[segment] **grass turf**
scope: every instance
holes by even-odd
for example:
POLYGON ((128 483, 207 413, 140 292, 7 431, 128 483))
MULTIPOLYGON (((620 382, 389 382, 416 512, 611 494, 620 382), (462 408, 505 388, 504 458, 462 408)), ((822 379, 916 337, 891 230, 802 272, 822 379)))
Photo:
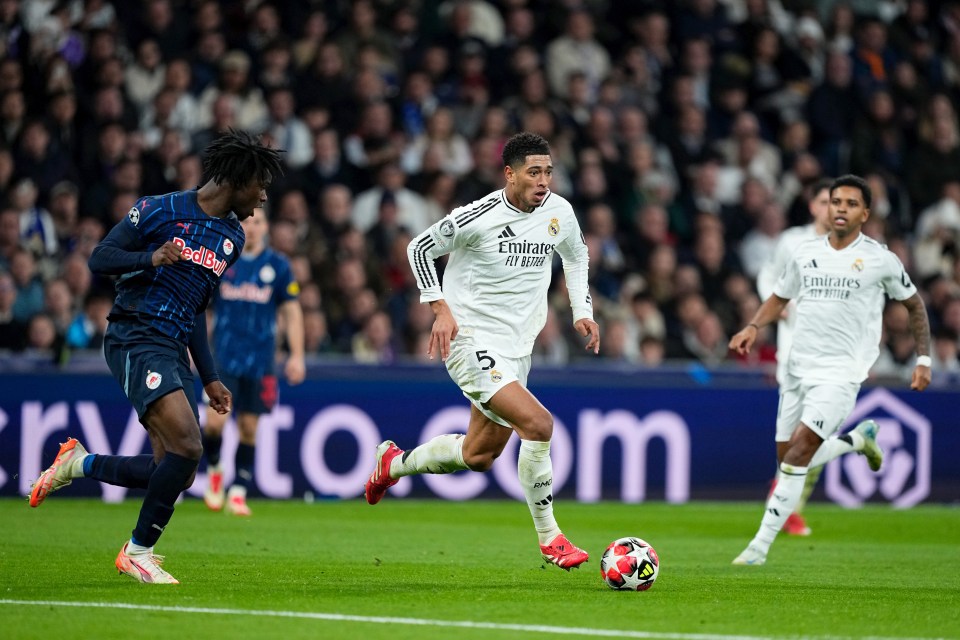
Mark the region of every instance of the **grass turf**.
POLYGON ((592 553, 591 561, 571 574, 542 564, 525 504, 506 501, 444 502, 388 499, 373 508, 358 500, 314 503, 251 501, 255 516, 246 520, 210 513, 195 499, 180 505, 157 550, 169 557, 165 565, 183 584, 176 586, 140 585, 114 571, 112 561, 137 517, 138 500, 119 505, 55 496, 37 510, 20 500, 0 500, 0 633, 4 638, 257 637, 269 638, 476 639, 587 637, 620 631, 686 640, 723 636, 810 637, 960 637, 960 508, 925 506, 900 511, 877 505, 851 511, 824 504, 809 505, 807 515, 814 532, 809 539, 779 537, 764 567, 732 567, 730 562, 754 533, 762 511, 762 503, 692 503, 684 505, 558 502, 557 517, 572 540, 592 553), (645 593, 612 592, 599 581, 599 554, 612 539, 626 535, 644 537, 658 550, 662 565, 657 584, 645 593), (580 634, 551 629, 387 624, 381 621, 249 615, 232 612, 188 612, 185 608, 285 612, 577 628, 580 634), (13 604, 8 601, 78 602, 135 605, 128 609, 13 604))

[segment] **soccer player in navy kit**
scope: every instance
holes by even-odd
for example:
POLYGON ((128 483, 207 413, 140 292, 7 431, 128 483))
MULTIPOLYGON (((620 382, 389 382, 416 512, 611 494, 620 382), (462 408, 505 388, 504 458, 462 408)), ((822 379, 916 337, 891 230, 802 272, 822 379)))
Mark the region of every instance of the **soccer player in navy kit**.
POLYGON ((49 494, 82 476, 116 485, 147 490, 136 526, 116 558, 116 569, 144 583, 175 584, 179 582, 161 567, 162 557, 153 553, 154 546, 170 520, 179 494, 192 484, 202 452, 199 423, 189 356, 192 355, 212 407, 221 414, 231 411, 232 395, 220 381, 207 340, 205 309, 224 272, 239 259, 245 240, 240 221, 249 217, 266 199, 266 188, 281 171, 280 155, 245 132, 231 130, 208 146, 202 165, 207 182, 197 189, 141 198, 95 249, 88 263, 93 273, 117 275, 117 295, 104 341, 105 358, 148 433, 154 455, 116 456, 89 454, 74 437, 62 445, 52 465, 39 476, 30 493, 30 506, 38 507, 49 494))
POLYGON ((263 211, 258 209, 255 215, 241 222, 247 239, 240 259, 226 271, 212 305, 215 315, 213 336, 216 361, 224 383, 233 391, 235 416, 239 432, 239 442, 235 457, 235 478, 228 492, 224 492, 223 473, 220 464, 222 432, 228 416, 210 408, 207 412, 207 420, 203 430, 203 448, 207 461, 208 485, 204 495, 205 504, 214 511, 225 509, 228 514, 244 516, 252 515, 245 498, 253 479, 256 433, 260 415, 270 412, 277 400, 277 379, 274 374, 278 315, 291 352, 284 367, 284 374, 289 384, 296 385, 303 381, 305 375, 303 317, 298 298, 299 285, 294 278, 287 258, 267 247, 268 222, 263 211))

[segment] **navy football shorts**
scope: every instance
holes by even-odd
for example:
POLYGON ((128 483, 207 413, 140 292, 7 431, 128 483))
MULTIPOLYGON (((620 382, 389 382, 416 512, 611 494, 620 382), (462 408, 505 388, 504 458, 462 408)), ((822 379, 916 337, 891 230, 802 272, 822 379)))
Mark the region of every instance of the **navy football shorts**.
POLYGON ((171 392, 182 390, 199 421, 193 374, 186 345, 152 330, 148 327, 134 321, 110 321, 104 339, 104 353, 108 366, 141 420, 152 403, 171 392))
POLYGON ((270 413, 277 400, 277 378, 271 373, 258 378, 251 376, 236 376, 226 372, 221 372, 221 381, 232 394, 234 413, 250 413, 259 415, 270 413))

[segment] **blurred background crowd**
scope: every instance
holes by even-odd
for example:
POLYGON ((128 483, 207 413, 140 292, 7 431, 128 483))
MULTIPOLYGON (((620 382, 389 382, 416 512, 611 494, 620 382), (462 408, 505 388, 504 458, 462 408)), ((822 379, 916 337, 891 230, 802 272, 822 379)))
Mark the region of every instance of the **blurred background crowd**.
MULTIPOLYGON (((851 172, 867 177, 874 191, 873 216, 863 230, 898 254, 926 298, 934 337, 934 370, 959 370, 960 272, 956 253, 960 221, 960 4, 957 0, 832 2, 827 0, 275 0, 0 0, 0 349, 67 361, 78 351, 99 349, 113 295, 112 283, 92 277, 85 263, 93 247, 141 196, 193 188, 202 182, 200 152, 230 126, 257 133, 284 151, 285 175, 269 188, 270 244, 289 257, 302 289, 308 355, 375 363, 424 358, 433 315, 420 300, 404 251, 410 239, 445 214, 502 186, 501 145, 515 131, 535 131, 550 140, 555 166, 553 189, 574 204, 589 247, 596 314, 602 328, 602 359, 651 367, 675 359, 712 366, 735 360, 725 345, 760 304, 754 281, 785 227, 809 222, 810 187, 819 179, 851 172)), ((557 268, 548 322, 536 345, 535 360, 556 365, 587 357, 573 329, 561 270, 557 268)), ((879 378, 909 378, 915 351, 904 308, 894 303, 885 312, 882 354, 872 373, 879 378)), ((776 336, 769 327, 746 364, 773 362, 776 336)))

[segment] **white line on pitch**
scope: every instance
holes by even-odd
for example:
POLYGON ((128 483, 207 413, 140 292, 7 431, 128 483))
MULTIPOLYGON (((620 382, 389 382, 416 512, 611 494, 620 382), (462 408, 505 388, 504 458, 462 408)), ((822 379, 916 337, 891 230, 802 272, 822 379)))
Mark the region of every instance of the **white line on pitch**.
MULTIPOLYGON (((399 617, 367 616, 314 612, 257 610, 151 605, 124 603, 59 601, 44 601, 0 599, 0 605, 39 606, 55 606, 85 608, 118 609, 142 611, 218 615, 269 617, 381 624, 394 624, 451 628, 530 632, 549 634, 600 637, 676 640, 769 640, 768 636, 759 636, 683 633, 669 633, 520 624, 467 621, 454 621, 399 617)), ((835 640, 843 640, 836 636, 803 636, 808 639, 817 638, 835 640)), ((897 640, 934 640, 930 639, 906 639, 897 640)), ((796 636, 791 636, 792 640, 802 640, 796 636)), ((881 640, 893 640, 888 637, 881 640)))

